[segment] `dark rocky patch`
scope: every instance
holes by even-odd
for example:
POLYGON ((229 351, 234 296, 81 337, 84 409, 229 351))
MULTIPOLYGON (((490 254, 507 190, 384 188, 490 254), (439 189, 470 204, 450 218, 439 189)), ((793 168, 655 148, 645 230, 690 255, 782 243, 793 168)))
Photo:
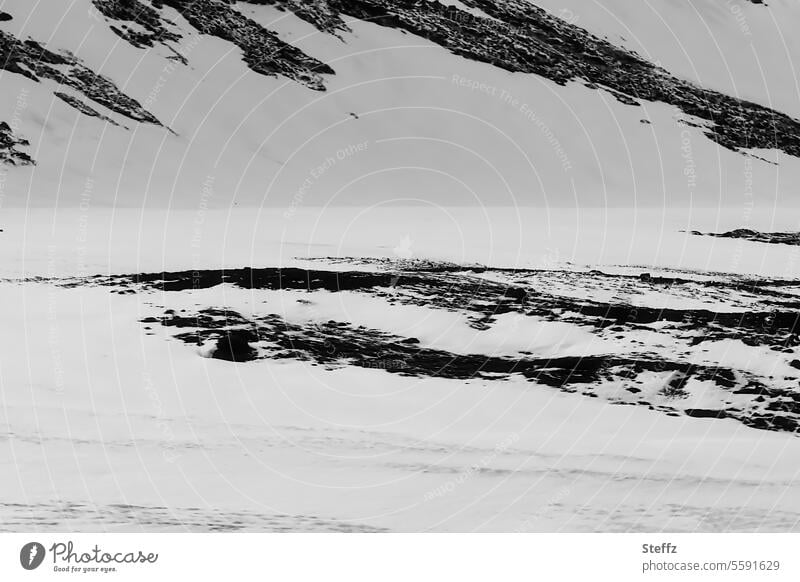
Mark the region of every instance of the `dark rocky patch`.
MULTIPOLYGON (((183 271, 92 278, 61 282, 65 285, 101 285, 113 287, 112 292, 176 293, 227 285, 248 289, 345 292, 362 294, 383 300, 389 310, 392 305, 405 304, 463 313, 476 330, 490 329, 501 314, 516 313, 546 321, 572 324, 612 345, 611 352, 544 358, 525 351, 510 357, 452 353, 426 346, 418 338, 397 336, 336 321, 297 325, 274 315, 246 317, 226 309, 205 309, 193 314, 165 311, 162 316, 143 320, 176 329, 176 337, 190 344, 218 347, 218 357, 232 361, 248 361, 254 359, 298 359, 330 367, 356 366, 412 376, 487 381, 516 376, 547 386, 592 397, 603 396, 621 404, 643 404, 668 413, 691 407, 693 392, 711 384, 720 392, 720 411, 750 427, 795 432, 800 420, 800 376, 785 372, 778 378, 762 377, 742 369, 716 365, 712 357, 702 358, 706 342, 735 339, 746 345, 769 348, 792 369, 799 369, 795 354, 800 343, 800 303, 792 291, 800 290, 800 281, 755 279, 727 276, 700 279, 634 274, 616 275, 595 271, 517 270, 439 265, 422 262, 400 262, 393 271, 386 262, 374 261, 383 271, 274 268, 183 271), (718 310, 695 308, 681 309, 652 307, 634 303, 633 297, 645 297, 653 290, 713 305, 727 304, 718 310), (665 350, 643 338, 657 331, 668 343, 677 342, 677 347, 665 350), (591 299, 594 289, 604 293, 615 290, 613 302, 591 299), (581 289, 585 298, 573 297, 574 289, 581 289), (482 273, 493 272, 488 280, 482 273)), ((314 294, 296 296, 298 303, 313 304, 314 294)))
MULTIPOLYGON (((344 17, 359 19, 421 36, 464 58, 487 63, 504 70, 538 75, 561 85, 575 81, 594 89, 607 91, 622 103, 636 107, 641 101, 662 102, 676 107, 698 123, 686 121, 702 129, 708 138, 737 153, 750 148, 778 149, 792 156, 800 156, 800 122, 764 106, 705 89, 675 77, 636 54, 616 46, 524 0, 464 0, 464 4, 487 13, 487 18, 437 1, 403 0, 241 0, 241 4, 267 4, 289 11, 318 28, 323 33, 338 35, 349 30, 344 17)), ((167 5, 177 10, 197 31, 231 42, 242 50, 244 60, 254 72, 271 76, 280 75, 318 91, 325 90, 323 75, 335 73, 332 68, 282 40, 273 32, 243 14, 234 0, 93 0, 93 4, 109 21, 113 31, 135 47, 148 48, 160 43, 174 52, 173 60, 187 61, 169 45, 181 39, 181 34, 160 10, 167 5)), ((33 40, 22 41, 0 32, 0 60, 4 69, 38 80, 44 77, 74 88, 92 100, 136 121, 159 124, 158 120, 104 78, 87 69, 74 56, 51 53, 33 40), (68 65, 71 71, 64 75, 54 65, 68 65)))
POLYGON ((800 246, 800 233, 796 232, 777 232, 767 233, 745 228, 741 228, 721 233, 702 232, 697 230, 691 231, 691 235, 721 238, 740 239, 756 242, 771 244, 779 244, 796 246, 800 246))
POLYGON ((103 284, 119 287, 129 285, 172 292, 213 287, 225 283, 248 289, 279 289, 371 292, 395 301, 473 312, 476 324, 490 322, 493 316, 514 312, 603 329, 618 326, 629 329, 659 322, 677 323, 683 331, 703 331, 695 336, 695 343, 728 337, 736 337, 751 345, 775 344, 777 339, 784 348, 800 345, 800 299, 790 294, 782 294, 767 288, 783 282, 765 280, 699 281, 677 278, 651 277, 645 280, 626 275, 564 273, 565 277, 574 278, 577 286, 596 278, 638 283, 645 286, 665 286, 682 285, 702 291, 707 288, 737 291, 744 289, 751 293, 764 296, 763 303, 770 306, 770 310, 749 309, 736 312, 718 312, 707 309, 675 309, 596 301, 588 299, 578 300, 519 286, 497 283, 467 275, 472 269, 458 268, 451 271, 447 267, 419 265, 412 270, 386 272, 305 270, 297 268, 274 268, 189 271, 126 275, 99 280, 103 284))
POLYGON ((302 19, 312 24, 321 31, 332 34, 336 34, 350 30, 341 17, 338 8, 326 0, 242 0, 247 4, 276 6, 279 10, 290 11, 302 19))
POLYGON ((72 54, 51 52, 35 41, 30 39, 22 41, 0 30, 0 68, 12 73, 20 74, 36 82, 46 79, 74 89, 93 101, 132 120, 161 126, 160 122, 136 101, 119 90, 111 80, 95 73, 72 54))
POLYGON ((30 146, 29 140, 17 137, 10 126, 5 122, 0 122, 0 164, 6 164, 16 166, 20 166, 35 165, 34 160, 25 152, 18 148, 30 146))
POLYGON ((212 358, 235 362, 243 362, 255 360, 257 356, 257 352, 250 344, 251 341, 258 341, 258 336, 246 330, 232 330, 225 333, 217 339, 216 347, 211 356, 212 358))
POLYGON ((243 50, 245 63, 255 72, 266 75, 281 75, 319 91, 326 90, 320 74, 334 74, 333 68, 305 54, 299 49, 280 40, 276 34, 248 18, 224 1, 218 0, 162 0, 157 3, 172 6, 194 27, 203 34, 208 34, 231 42, 243 50))
POLYGON ((578 80, 589 87, 606 90, 623 104, 638 106, 640 101, 663 102, 677 107, 687 115, 703 121, 700 126, 708 138, 733 151, 754 148, 778 149, 792 156, 800 156, 800 122, 764 106, 705 89, 675 77, 636 54, 623 49, 549 13, 526 0, 463 0, 467 6, 481 10, 492 18, 483 17, 437 1, 401 0, 319 0, 313 3, 315 15, 325 14, 324 19, 309 15, 309 4, 290 0, 247 0, 256 4, 276 4, 313 23, 324 33, 338 29, 336 17, 343 15, 406 31, 430 40, 462 57, 486 63, 509 71, 536 74, 561 85, 578 80))
MULTIPOLYGON (((107 280, 105 284, 116 285, 126 283, 169 291, 179 291, 210 288, 222 284, 229 284, 248 289, 281 289, 343 291, 348 290, 364 290, 383 287, 393 287, 401 281, 391 273, 353 271, 349 272, 342 272, 293 268, 242 268, 240 269, 187 271, 124 275, 107 280)), ((410 275, 403 277, 403 284, 424 284, 428 281, 421 277, 410 275)))
POLYGON ((699 418, 716 418, 720 419, 727 418, 727 413, 723 410, 690 409, 685 410, 685 412, 688 416, 699 418))
MULTIPOLYGON (((203 310, 196 314, 182 315, 168 312, 161 320, 165 326, 191 329, 177 334, 176 338, 193 345, 213 341, 217 347, 212 357, 237 362, 265 359, 295 359, 335 368, 347 366, 375 369, 408 376, 441 378, 459 380, 495 380, 516 375, 541 385, 595 397, 594 388, 604 382, 633 381, 645 372, 672 372, 662 394, 668 398, 679 399, 688 397, 685 387, 691 378, 710 381, 726 390, 738 385, 737 374, 729 368, 704 366, 654 357, 632 357, 612 355, 595 355, 546 358, 489 356, 478 354, 458 354, 420 346, 417 338, 405 338, 341 322, 293 324, 274 314, 250 319, 235 312, 224 310, 203 310)), ((686 409, 685 414, 698 417, 732 418, 755 428, 796 432, 800 426, 800 398, 784 390, 769 388, 754 378, 746 377, 746 389, 735 392, 762 397, 768 404, 761 413, 733 407, 717 411, 686 409)), ((639 388, 629 383, 625 389, 632 394, 642 393, 639 388)), ((631 403, 653 407, 651 403, 640 400, 631 403)), ((660 405, 659 410, 674 412, 674 408, 660 405)))
POLYGON ((102 115, 83 101, 73 96, 60 92, 55 92, 54 95, 83 114, 90 117, 94 117, 107 122, 115 126, 120 127, 120 125, 108 116, 102 115))
MULTIPOLYGON (((175 53, 175 58, 186 64, 186 59, 168 44, 181 39, 181 34, 173 30, 174 24, 165 18, 160 11, 165 5, 174 8, 200 33, 214 36, 234 44, 243 51, 245 64, 257 73, 270 76, 282 75, 315 90, 325 91, 322 74, 334 74, 333 69, 280 39, 277 35, 246 16, 236 8, 235 3, 229 0, 152 0, 152 6, 141 0, 92 0, 99 11, 110 20, 121 24, 110 26, 116 34, 138 48, 152 47, 156 42, 166 46, 175 53), (133 22, 144 28, 145 32, 133 30, 127 27, 127 22, 133 22)), ((329 32, 335 29, 324 24, 324 10, 319 13, 318 6, 297 2, 294 8, 299 14, 329 32)))
POLYGON ((159 12, 152 7, 138 0, 92 0, 95 7, 107 18, 121 22, 132 22, 142 27, 146 31, 133 30, 124 24, 119 27, 111 26, 113 32, 137 48, 153 47, 155 43, 164 44, 171 41, 177 41, 181 39, 181 35, 169 29, 169 22, 161 16, 159 12))

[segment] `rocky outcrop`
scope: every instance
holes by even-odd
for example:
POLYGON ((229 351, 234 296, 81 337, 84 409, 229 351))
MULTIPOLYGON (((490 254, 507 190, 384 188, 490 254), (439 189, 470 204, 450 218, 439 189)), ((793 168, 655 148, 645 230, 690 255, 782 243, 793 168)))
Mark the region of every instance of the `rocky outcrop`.
POLYGON ((535 74, 562 85, 572 81, 581 81, 589 88, 606 90, 622 103, 635 106, 641 101, 661 102, 675 106, 685 114, 701 120, 707 137, 724 147, 738 152, 750 148, 776 149, 800 158, 800 122, 786 115, 763 106, 699 87, 687 81, 679 79, 637 55, 597 37, 577 26, 553 15, 526 0, 463 0, 464 5, 486 13, 485 17, 433 0, 318 0, 312 3, 317 14, 326 14, 322 22, 310 17, 308 4, 287 0, 242 0, 254 4, 275 4, 316 25, 321 31, 330 32, 336 16, 343 15, 410 32, 434 42, 460 56, 490 64, 508 71, 535 74))
POLYGON ((160 13, 152 7, 138 0, 93 0, 94 5, 100 13, 110 19, 120 21, 120 25, 111 25, 110 28, 119 36, 138 48, 152 47, 157 43, 165 43, 169 41, 179 41, 182 35, 169 29, 170 23, 162 17, 160 13), (139 26, 138 30, 131 27, 128 22, 139 26))
POLYGON ((321 31, 332 34, 349 31, 350 29, 341 17, 340 7, 331 5, 327 0, 245 0, 249 4, 276 6, 280 10, 292 12, 302 19, 312 24, 321 31))
POLYGON ((30 156, 18 148, 30 146, 28 140, 17 137, 10 126, 5 122, 0 122, 0 164, 6 164, 18 166, 32 165, 35 163, 30 156))
POLYGON ((113 126, 122 127, 112 119, 107 116, 103 115, 91 107, 86 102, 71 95, 66 94, 62 92, 55 92, 54 95, 81 113, 90 117, 94 117, 112 124, 113 126))
POLYGON ((244 60, 253 71, 267 75, 281 75, 301 83, 315 90, 325 90, 321 74, 334 74, 333 69, 296 48, 280 40, 276 34, 250 19, 228 4, 219 0, 160 0, 158 4, 168 5, 178 10, 198 31, 232 42, 244 51, 244 60))
POLYGON ((577 26, 555 16, 525 0, 464 0, 463 4, 487 15, 483 16, 433 0, 317 0, 310 2, 290 0, 154 0, 152 8, 140 0, 94 0, 95 4, 109 18, 137 23, 148 32, 143 35, 115 29, 135 46, 150 46, 154 40, 165 41, 173 39, 168 23, 155 8, 170 6, 179 11, 197 31, 230 41, 242 49, 245 61, 251 69, 261 74, 285 76, 316 90, 325 90, 323 74, 334 74, 331 68, 281 40, 276 35, 237 11, 236 4, 271 5, 294 14, 325 33, 338 35, 348 30, 344 17, 369 21, 382 26, 404 30, 432 41, 462 57, 487 63, 508 71, 535 74, 562 85, 574 81, 583 82, 588 88, 606 91, 626 105, 637 106, 643 101, 668 103, 699 121, 707 137, 724 147, 737 152, 753 148, 776 149, 800 158, 800 121, 766 107, 702 88, 674 76, 637 55, 597 37, 577 26))
POLYGON ((22 41, 0 30, 0 68, 12 73, 20 74, 36 82, 50 80, 77 91, 96 103, 106 107, 110 110, 138 122, 161 125, 158 119, 143 108, 139 102, 124 93, 109 79, 96 73, 87 67, 75 56, 67 52, 57 53, 50 51, 37 42, 30 39, 22 41))
POLYGON ((771 244, 779 244, 796 246, 800 246, 800 233, 794 232, 761 232, 751 229, 742 228, 720 233, 716 233, 695 231, 691 231, 691 235, 721 238, 740 239, 756 242, 771 244))
POLYGON ((800 365, 796 355, 800 345, 800 284, 797 280, 755 279, 730 275, 699 278, 608 274, 600 271, 516 270, 400 263, 393 266, 382 261, 337 259, 339 263, 360 265, 361 270, 278 268, 202 270, 86 278, 59 282, 69 286, 103 285, 120 294, 141 293, 169 302, 168 295, 181 295, 222 285, 252 290, 295 290, 281 300, 313 305, 319 291, 360 295, 384 302, 387 310, 398 304, 459 313, 477 333, 494 328, 505 314, 514 314, 522 334, 528 321, 537 326, 552 323, 592 336, 584 342, 585 352, 549 353, 517 352, 457 353, 418 338, 357 325, 345 319, 289 320, 274 312, 243 315, 221 305, 195 312, 166 310, 141 321, 146 324, 160 323, 174 332, 174 338, 211 351, 210 357, 233 361, 294 359, 333 369, 354 366, 410 376, 489 382, 513 378, 618 404, 646 406, 666 414, 735 419, 753 428, 800 433, 800 365), (720 362, 719 353, 738 352, 741 363, 720 362), (752 367, 755 360, 771 361, 769 365, 752 367))
POLYGON ((230 330, 217 339, 215 347, 211 355, 212 358, 235 362, 245 362, 257 359, 257 352, 250 344, 251 341, 258 341, 258 338, 253 333, 246 330, 230 330))
MULTIPOLYGON (((132 45, 144 49, 160 44, 174 52, 172 58, 186 63, 186 59, 172 46, 187 34, 166 16, 165 6, 175 9, 196 31, 228 41, 241 49, 247 66, 259 74, 285 77, 318 91, 326 90, 324 75, 334 74, 333 68, 280 39, 278 35, 240 12, 239 4, 271 5, 294 14, 326 34, 342 35, 348 30, 347 19, 359 19, 421 36, 462 57, 483 62, 508 71, 538 75, 556 83, 581 82, 589 89, 606 91, 622 103, 635 107, 643 101, 667 103, 681 110, 710 140, 739 153, 752 148, 775 149, 800 158, 800 122, 770 108, 706 89, 680 79, 648 61, 542 9, 527 0, 462 0, 472 12, 433 0, 195 0, 92 0, 95 7, 108 21, 112 30, 132 45)), ((34 40, 20 40, 0 31, 0 67, 38 81, 45 78, 75 89, 87 98, 135 121, 160 125, 158 120, 104 77, 91 71, 73 55, 51 52, 34 40)), ((78 107, 82 112, 91 115, 90 108, 78 107)))
MULTIPOLYGON (((280 39, 277 35, 246 16, 236 9, 235 3, 224 0, 154 0, 151 6, 140 0, 93 0, 94 4, 103 15, 120 24, 110 24, 113 31, 138 48, 152 47, 156 42, 172 48, 168 43, 181 40, 181 34, 173 30, 174 24, 167 19, 160 10, 166 6, 174 8, 200 33, 217 37, 232 43, 243 51, 243 59, 250 69, 260 74, 271 76, 282 76, 303 84, 312 89, 322 91, 326 89, 321 74, 334 74, 333 69, 280 39), (134 23, 141 28, 137 31, 131 29, 127 23, 134 23)), ((293 7, 296 12, 328 32, 334 30, 336 26, 326 23, 323 12, 319 14, 312 4, 296 2, 293 7)))

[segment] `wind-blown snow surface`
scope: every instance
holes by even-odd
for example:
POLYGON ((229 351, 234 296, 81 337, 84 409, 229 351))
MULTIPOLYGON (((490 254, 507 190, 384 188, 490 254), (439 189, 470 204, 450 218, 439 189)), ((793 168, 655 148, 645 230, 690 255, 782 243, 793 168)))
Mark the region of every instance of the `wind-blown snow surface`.
MULTIPOLYGON (((339 270, 359 268, 336 257, 423 258, 448 238, 463 242, 434 258, 511 267, 535 266, 586 273, 585 264, 607 272, 649 273, 709 280, 724 272, 796 280, 786 269, 796 247, 699 237, 678 230, 722 230, 738 220, 710 213, 679 217, 641 214, 519 216, 527 233, 543 231, 521 245, 507 214, 460 210, 447 214, 356 209, 315 215, 254 215, 251 211, 180 213, 117 211, 112 222, 103 212, 6 212, 3 219, 0 295, 0 457, 4 465, 0 498, 0 528, 8 530, 61 530, 522 531, 796 531, 800 522, 799 439, 790 431, 756 430, 735 419, 672 417, 663 410, 611 404, 604 392, 594 399, 514 376, 498 379, 479 375, 467 380, 404 374, 378 367, 319 365, 315 359, 288 358, 233 362, 210 358, 206 348, 174 339, 178 329, 158 323, 166 307, 188 316, 205 307, 236 309, 241 314, 280 313, 290 322, 325 325, 332 319, 404 336, 415 334, 422 344, 459 353, 516 354, 523 350, 552 355, 604 350, 589 328, 507 313, 483 331, 465 326, 459 311, 431 302, 425 307, 390 302, 405 290, 370 296, 358 291, 250 291, 225 285, 179 291, 148 290, 84 277, 95 275, 205 269, 279 265, 339 270), (593 245, 576 243, 575 223, 598 236, 593 245), (642 248, 633 243, 641 230, 664 241, 642 248), (490 263, 477 237, 496 235, 490 263), (459 235, 455 229, 484 222, 491 226, 459 235)), ((797 355, 715 344, 703 357, 720 366, 742 367, 769 384, 770 374, 800 374, 778 364, 797 355)), ((627 290, 619 301, 689 310, 703 307, 701 295, 690 296, 678 286, 650 295, 627 290)), ((715 306, 757 312, 763 305, 745 291, 719 292, 715 306)), ((755 214, 750 225, 769 232, 789 228, 791 224, 755 214)), ((550 289, 556 294, 582 294, 604 301, 602 278, 590 289, 550 289)), ((702 405, 720 406, 726 390, 706 391, 702 405)), ((649 344, 654 353, 672 355, 675 346, 649 344)), ((476 274, 488 281, 499 276, 489 271, 476 274)))

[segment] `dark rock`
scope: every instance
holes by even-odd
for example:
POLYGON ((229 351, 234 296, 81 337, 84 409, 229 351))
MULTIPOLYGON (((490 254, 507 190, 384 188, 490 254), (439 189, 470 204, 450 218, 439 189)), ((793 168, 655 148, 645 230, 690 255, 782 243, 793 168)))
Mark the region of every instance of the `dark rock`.
POLYGON ((800 122, 767 107, 699 87, 669 74, 666 70, 633 53, 591 34, 579 26, 561 19, 526 0, 462 0, 467 8, 478 9, 489 17, 476 15, 463 9, 438 2, 410 0, 319 0, 313 3, 315 15, 309 15, 309 3, 296 0, 247 0, 251 3, 277 5, 313 23, 322 31, 335 30, 343 15, 415 34, 439 45, 462 57, 486 63, 511 72, 536 74, 561 85, 580 79, 587 87, 608 91, 620 102, 637 107, 641 101, 660 102, 677 107, 687 115, 704 121, 703 134, 721 146, 737 152, 753 148, 778 149, 792 156, 800 157, 800 122))
POLYGON ((716 418, 720 419, 727 418, 727 413, 723 410, 692 409, 686 409, 685 412, 688 416, 698 418, 716 418))
POLYGON ((800 233, 794 232, 777 232, 765 233, 750 229, 742 228, 720 233, 705 233, 698 231, 690 231, 694 235, 721 238, 739 239, 770 244, 779 244, 796 246, 800 246, 800 233))
POLYGON ((29 142, 25 139, 17 137, 10 126, 5 122, 0 122, 0 164, 6 164, 14 166, 19 166, 36 165, 30 155, 18 148, 30 146, 29 142))
POLYGON ((0 69, 25 76, 33 81, 38 82, 43 78, 71 88, 81 93, 96 103, 135 121, 161 125, 153 115, 145 110, 137 101, 120 91, 111 80, 94 72, 83 64, 81 60, 68 52, 56 53, 48 50, 32 39, 22 41, 0 30, 0 69))
POLYGON ((217 359, 235 362, 245 362, 254 360, 257 356, 257 352, 249 343, 255 339, 250 331, 243 330, 234 330, 228 332, 217 340, 216 347, 211 357, 217 359))
POLYGON ((126 25, 121 28, 114 26, 110 27, 113 32, 138 48, 153 47, 156 42, 164 44, 169 41, 177 41, 181 40, 181 35, 170 30, 168 21, 162 18, 157 10, 138 0, 92 0, 94 5, 100 13, 108 18, 121 22, 131 22, 135 23, 144 30, 132 31, 126 25))
MULTIPOLYGON (((355 292, 389 300, 387 290, 395 280, 403 281, 390 296, 393 303, 460 312, 475 329, 490 329, 500 313, 515 313, 576 325, 605 338, 634 339, 645 324, 660 321, 677 340, 688 346, 721 339, 737 339, 753 346, 787 349, 800 341, 800 308, 796 294, 800 282, 725 276, 699 280, 663 278, 666 285, 684 285, 682 292, 709 298, 741 292, 760 299, 760 308, 738 311, 698 309, 671 310, 624 303, 618 298, 612 303, 559 293, 558 288, 621 288, 639 279, 639 275, 611 275, 601 272, 494 270, 507 280, 520 281, 513 286, 473 276, 469 270, 443 265, 413 265, 413 271, 390 269, 381 262, 381 271, 257 268, 159 273, 91 278, 73 284, 102 284, 138 292, 154 290, 177 292, 226 284, 248 289, 286 289, 355 292), (530 289, 526 305, 510 301, 515 289, 530 289), (550 290, 549 280, 558 284, 550 290)), ((721 399, 720 410, 691 409, 688 415, 731 419, 762 430, 792 431, 800 417, 800 396, 794 376, 783 382, 767 374, 757 375, 745 369, 689 363, 679 351, 671 355, 644 352, 645 343, 633 341, 622 353, 546 358, 529 353, 512 355, 461 354, 421 346, 417 338, 403 337, 335 320, 297 324, 275 315, 247 317, 226 309, 205 309, 197 313, 166 313, 161 325, 175 330, 175 337, 191 344, 218 343, 218 357, 234 361, 262 358, 301 360, 328 368, 351 366, 376 369, 407 376, 490 381, 516 377, 567 392, 587 393, 609 382, 619 382, 622 389, 610 398, 620 404, 655 406, 637 387, 642 375, 654 372, 668 377, 663 394, 681 398, 694 390, 687 382, 688 378, 711 383, 738 396, 736 406, 721 399), (257 354, 251 345, 261 339, 257 354)), ((661 402, 654 409, 683 413, 680 403, 661 402)))
POLYGON ((504 295, 506 297, 513 298, 513 299, 522 303, 527 299, 528 293, 526 289, 519 287, 509 287, 506 291, 504 295))
MULTIPOLYGON (((335 73, 331 67, 307 55, 299 49, 281 40, 277 35, 246 16, 230 3, 222 0, 160 0, 159 5, 169 6, 175 9, 198 31, 233 43, 243 51, 245 63, 255 72, 270 76, 281 75, 305 85, 314 90, 324 91, 325 87, 321 75, 335 73)), ((294 7, 298 13, 308 13, 309 6, 303 7, 299 1, 294 7)), ((324 9, 321 2, 309 7, 315 11, 324 9)))
POLYGON ((106 116, 101 114, 83 101, 74 97, 75 96, 68 95, 62 92, 55 92, 54 95, 83 114, 90 117, 94 117, 107 122, 115 126, 120 127, 119 124, 112 119, 106 116))

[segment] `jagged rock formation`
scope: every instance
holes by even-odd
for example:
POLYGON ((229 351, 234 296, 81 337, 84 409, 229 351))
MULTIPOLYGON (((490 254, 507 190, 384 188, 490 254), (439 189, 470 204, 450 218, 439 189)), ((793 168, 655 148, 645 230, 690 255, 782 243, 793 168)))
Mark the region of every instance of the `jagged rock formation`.
POLYGON ((767 233, 745 228, 741 228, 721 233, 715 233, 695 231, 691 231, 691 235, 721 238, 740 239, 757 242, 772 244, 780 244, 796 246, 800 246, 800 233, 794 232, 777 232, 767 233))
POLYGON ((122 22, 120 26, 111 25, 111 30, 126 41, 139 48, 152 47, 157 43, 163 43, 180 40, 181 36, 179 33, 169 30, 167 21, 152 7, 138 0, 93 0, 94 5, 105 17, 122 22), (127 22, 135 23, 145 31, 131 29, 127 22))
MULTIPOLYGON (((487 63, 509 71, 536 74, 563 85, 571 81, 582 81, 589 88, 606 90, 622 103, 636 107, 640 100, 667 103, 702 121, 708 138, 733 151, 754 148, 776 149, 800 158, 800 122, 766 107, 702 88, 677 78, 646 60, 553 15, 525 0, 465 0, 464 5, 486 13, 486 18, 434 0, 317 0, 311 2, 292 0, 241 0, 246 4, 272 5, 295 14, 325 33, 336 34, 349 30, 343 16, 374 22, 379 25, 404 30, 432 41, 462 57, 487 63)), ((334 74, 333 69, 280 40, 276 35, 236 10, 236 0, 155 0, 152 8, 140 0, 92 0, 102 13, 112 19, 135 22, 146 29, 148 33, 136 33, 114 27, 115 31, 135 46, 152 46, 153 42, 164 42, 178 38, 169 28, 170 23, 154 9, 169 5, 177 10, 199 31, 234 43, 244 51, 244 58, 250 68, 262 74, 285 76, 316 90, 325 90, 322 74, 334 74)))
MULTIPOLYGON (((156 117, 144 109, 139 102, 125 94, 109 79, 96 73, 84 65, 80 59, 69 53, 54 53, 32 39, 22 41, 0 30, 0 68, 8 72, 22 75, 38 83, 49 80, 77 91, 96 103, 106 107, 110 110, 138 122, 162 125, 156 117)), ((27 140, 15 138, 8 125, 4 123, 0 128, 0 163, 11 163, 17 165, 33 164, 32 158, 18 150, 16 146, 28 146, 27 140)), ((83 101, 62 91, 54 91, 55 96, 84 114, 116 124, 110 117, 101 114, 83 101)))
MULTIPOLYGON (((710 140, 738 153, 751 148, 775 149, 800 158, 800 122, 767 107, 702 88, 674 76, 636 54, 616 46, 524 0, 463 0, 471 12, 433 0, 316 0, 309 2, 290 0, 92 0, 113 31, 136 48, 148 49, 159 43, 175 53, 168 58, 188 62, 172 45, 188 34, 167 17, 165 7, 173 8, 199 33, 215 36, 241 48, 246 65, 258 74, 286 77, 314 90, 325 91, 324 76, 336 73, 331 67, 279 38, 277 34, 244 15, 239 9, 239 4, 270 5, 290 12, 327 34, 336 35, 346 41, 349 19, 357 19, 408 32, 427 39, 464 58, 487 63, 504 70, 541 76, 560 85, 579 81, 589 89, 607 91, 622 103, 636 107, 642 101, 668 103, 692 118, 710 140)), ((0 67, 35 80, 48 79, 75 89, 87 98, 134 121, 159 125, 158 119, 104 77, 88 69, 75 55, 52 52, 33 39, 21 40, 0 31, 0 67)), ((66 101, 86 115, 101 116, 90 107, 66 101)))
POLYGON ((341 17, 341 9, 338 5, 334 5, 326 0, 245 0, 249 4, 276 6, 278 9, 292 12, 305 21, 311 23, 319 30, 332 34, 351 30, 341 17))
POLYGON ((47 79, 76 90, 95 102, 106 107, 112 111, 139 122, 161 125, 158 119, 146 110, 135 100, 120 91, 112 81, 96 73, 87 67, 74 55, 67 53, 53 53, 32 39, 22 41, 0 30, 0 68, 12 73, 17 73, 37 82, 47 79))
POLYGON ((359 326, 347 320, 292 321, 273 311, 244 315, 221 305, 195 312, 167 310, 142 320, 146 324, 159 324, 174 331, 174 337, 190 345, 211 348, 211 357, 237 362, 294 359, 334 369, 350 366, 377 369, 401 375, 491 382, 516 377, 564 391, 627 405, 643 405, 666 414, 713 418, 732 418, 757 429, 800 432, 799 363, 794 355, 800 343, 800 305, 797 281, 728 277, 705 279, 636 275, 612 275, 597 271, 581 272, 486 269, 430 264, 395 266, 369 261, 352 261, 378 269, 348 271, 289 268, 230 269, 137 274, 61 281, 63 285, 104 285, 116 293, 188 294, 223 284, 249 290, 302 291, 302 301, 314 302, 314 292, 355 293, 386 302, 386 307, 405 305, 462 313, 477 333, 490 330, 507 314, 570 327, 595 337, 582 354, 491 353, 457 352, 383 330, 359 326), (644 304, 645 298, 669 294, 671 303, 687 301, 683 309, 644 304), (718 350, 741 350, 743 363, 719 363, 718 350), (774 359, 769 373, 748 367, 746 359, 774 359), (609 288, 632 299, 600 299, 609 288), (575 289, 585 290, 586 298, 575 297, 575 289))
MULTIPOLYGON (((147 32, 137 32, 123 27, 111 26, 114 32, 138 48, 151 47, 157 42, 169 47, 168 42, 180 40, 181 34, 170 30, 172 23, 156 10, 168 6, 176 9, 198 32, 220 38, 236 45, 244 52, 244 60, 252 71, 269 76, 281 75, 321 92, 325 89, 321 74, 334 74, 333 69, 279 39, 277 35, 242 14, 229 2, 222 0, 155 0, 152 7, 139 0, 93 0, 94 5, 109 19, 124 22, 133 22, 144 28, 147 32)), ((314 13, 314 9, 298 4, 297 10, 308 18, 314 13)), ((327 28, 321 19, 316 19, 314 23, 327 28)))
POLYGON ((28 140, 16 137, 11 127, 5 122, 0 122, 0 164, 6 164, 22 166, 27 165, 33 165, 34 162, 28 154, 17 148, 21 147, 25 147, 30 145, 28 140))
MULTIPOLYGON (((778 149, 792 156, 800 156, 800 122, 763 106, 704 89, 675 77, 638 56, 597 37, 577 26, 567 22, 524 0, 465 0, 463 4, 482 11, 492 18, 481 17, 436 1, 400 0, 389 2, 382 0, 329 0, 326 5, 335 11, 386 26, 403 29, 431 40, 459 55, 491 64, 510 71, 537 74, 560 84, 578 80, 585 81, 590 87, 608 89, 622 104, 637 105, 637 100, 663 102, 678 107, 685 113, 707 122, 705 136, 735 152, 748 148, 778 149)), ((293 8, 293 2, 282 2, 288 10, 293 8)))
POLYGON ((115 126, 122 127, 108 116, 103 115, 91 107, 86 102, 71 95, 61 92, 55 92, 54 95, 81 113, 90 117, 94 117, 110 123, 115 126))

